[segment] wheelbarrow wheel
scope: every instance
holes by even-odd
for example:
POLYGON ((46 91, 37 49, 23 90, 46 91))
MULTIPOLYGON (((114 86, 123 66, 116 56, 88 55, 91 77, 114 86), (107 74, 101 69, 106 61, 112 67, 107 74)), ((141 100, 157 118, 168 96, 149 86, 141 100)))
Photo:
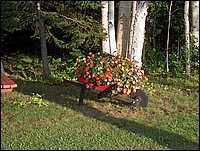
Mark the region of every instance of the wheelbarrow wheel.
POLYGON ((135 103, 142 107, 146 107, 148 103, 148 98, 145 92, 139 89, 137 89, 135 93, 131 93, 130 97, 135 100, 132 102, 135 103))

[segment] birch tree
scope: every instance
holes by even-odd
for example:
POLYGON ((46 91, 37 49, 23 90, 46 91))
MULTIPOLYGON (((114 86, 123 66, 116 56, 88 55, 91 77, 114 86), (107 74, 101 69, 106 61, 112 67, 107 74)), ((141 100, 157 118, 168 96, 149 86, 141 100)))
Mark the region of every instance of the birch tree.
POLYGON ((191 3, 191 34, 193 38, 194 36, 195 42, 195 48, 198 52, 199 48, 199 1, 193 1, 189 2, 191 3))
POLYGON ((118 54, 121 55, 125 56, 127 53, 127 46, 129 39, 130 32, 129 28, 130 30, 131 10, 131 6, 133 2, 131 1, 120 1, 119 4, 118 16, 117 33, 117 46, 118 54))
POLYGON ((41 12, 40 2, 38 0, 37 5, 37 7, 39 15, 39 28, 40 36, 41 48, 42 58, 43 70, 44 78, 49 78, 50 76, 50 72, 48 62, 47 48, 45 34, 45 30, 44 21, 42 17, 41 12))
POLYGON ((168 54, 169 48, 169 39, 170 35, 169 37, 170 31, 171 17, 171 12, 172 4, 172 0, 170 3, 169 12, 169 16, 168 25, 168 29, 167 42, 166 55, 166 70, 168 74, 169 70, 169 66, 168 64, 169 60, 168 62, 169 58, 169 52, 168 54))
POLYGON ((114 17, 115 19, 114 12, 114 1, 108 1, 108 26, 109 36, 110 52, 112 55, 116 50, 116 43, 115 30, 114 17))
POLYGON ((186 74, 189 75, 190 75, 190 33, 189 18, 189 1, 185 1, 184 13, 185 29, 185 37, 186 53, 186 74))
POLYGON ((131 54, 131 60, 137 61, 136 62, 139 67, 143 66, 142 65, 142 52, 144 43, 145 29, 145 25, 147 13, 148 6, 147 1, 137 1, 137 8, 135 20, 135 24, 133 38, 133 48, 131 54))
POLYGON ((133 40, 134 28, 135 22, 136 8, 137 1, 133 1, 132 4, 132 11, 131 18, 130 29, 129 34, 130 32, 129 36, 128 49, 128 53, 127 51, 126 57, 130 58, 131 52, 133 48, 133 40))
POLYGON ((106 35, 102 41, 102 48, 103 52, 110 53, 110 47, 109 40, 108 25, 108 1, 101 1, 102 5, 102 10, 101 8, 102 14, 102 23, 104 32, 106 35))

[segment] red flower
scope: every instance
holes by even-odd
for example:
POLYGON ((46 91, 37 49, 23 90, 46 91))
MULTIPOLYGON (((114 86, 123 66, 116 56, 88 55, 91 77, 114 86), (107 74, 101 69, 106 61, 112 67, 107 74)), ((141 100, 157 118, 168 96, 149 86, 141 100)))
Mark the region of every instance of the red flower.
POLYGON ((76 68, 75 73, 78 74, 79 70, 77 69, 76 68))
POLYGON ((93 67, 93 62, 91 62, 89 66, 92 67, 93 67))
POLYGON ((111 69, 107 67, 106 70, 107 71, 111 71, 111 69))

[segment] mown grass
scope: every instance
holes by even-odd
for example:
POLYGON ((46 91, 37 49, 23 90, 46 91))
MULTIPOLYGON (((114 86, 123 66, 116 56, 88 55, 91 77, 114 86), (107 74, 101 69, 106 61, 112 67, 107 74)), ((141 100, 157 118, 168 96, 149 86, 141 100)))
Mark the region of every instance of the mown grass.
POLYGON ((192 79, 150 79, 154 84, 154 93, 148 95, 149 99, 148 107, 144 108, 136 107, 133 105, 110 99, 105 97, 102 101, 97 99, 97 95, 87 90, 85 95, 84 105, 78 105, 78 101, 80 89, 72 85, 67 85, 63 84, 57 85, 50 85, 39 82, 24 81, 15 79, 18 85, 14 92, 3 94, 1 98, 1 109, 2 113, 1 120, 1 150, 66 150, 107 150, 111 149, 116 150, 124 150, 128 149, 135 150, 150 150, 154 149, 169 150, 199 150, 199 144, 199 83, 198 78, 192 79), (49 102, 48 106, 39 107, 35 105, 30 104, 25 107, 19 107, 12 102, 20 102, 30 100, 32 93, 44 95, 43 100, 49 102))

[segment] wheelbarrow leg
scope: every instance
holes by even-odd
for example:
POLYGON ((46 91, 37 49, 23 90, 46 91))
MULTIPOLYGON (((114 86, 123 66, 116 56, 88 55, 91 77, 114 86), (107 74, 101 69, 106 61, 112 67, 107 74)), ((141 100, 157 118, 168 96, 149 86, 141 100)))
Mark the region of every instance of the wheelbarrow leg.
POLYGON ((101 99, 103 95, 104 92, 102 90, 98 95, 98 99, 101 99))
POLYGON ((79 104, 83 104, 83 101, 85 93, 86 88, 84 84, 83 86, 82 84, 81 89, 79 100, 79 104))

